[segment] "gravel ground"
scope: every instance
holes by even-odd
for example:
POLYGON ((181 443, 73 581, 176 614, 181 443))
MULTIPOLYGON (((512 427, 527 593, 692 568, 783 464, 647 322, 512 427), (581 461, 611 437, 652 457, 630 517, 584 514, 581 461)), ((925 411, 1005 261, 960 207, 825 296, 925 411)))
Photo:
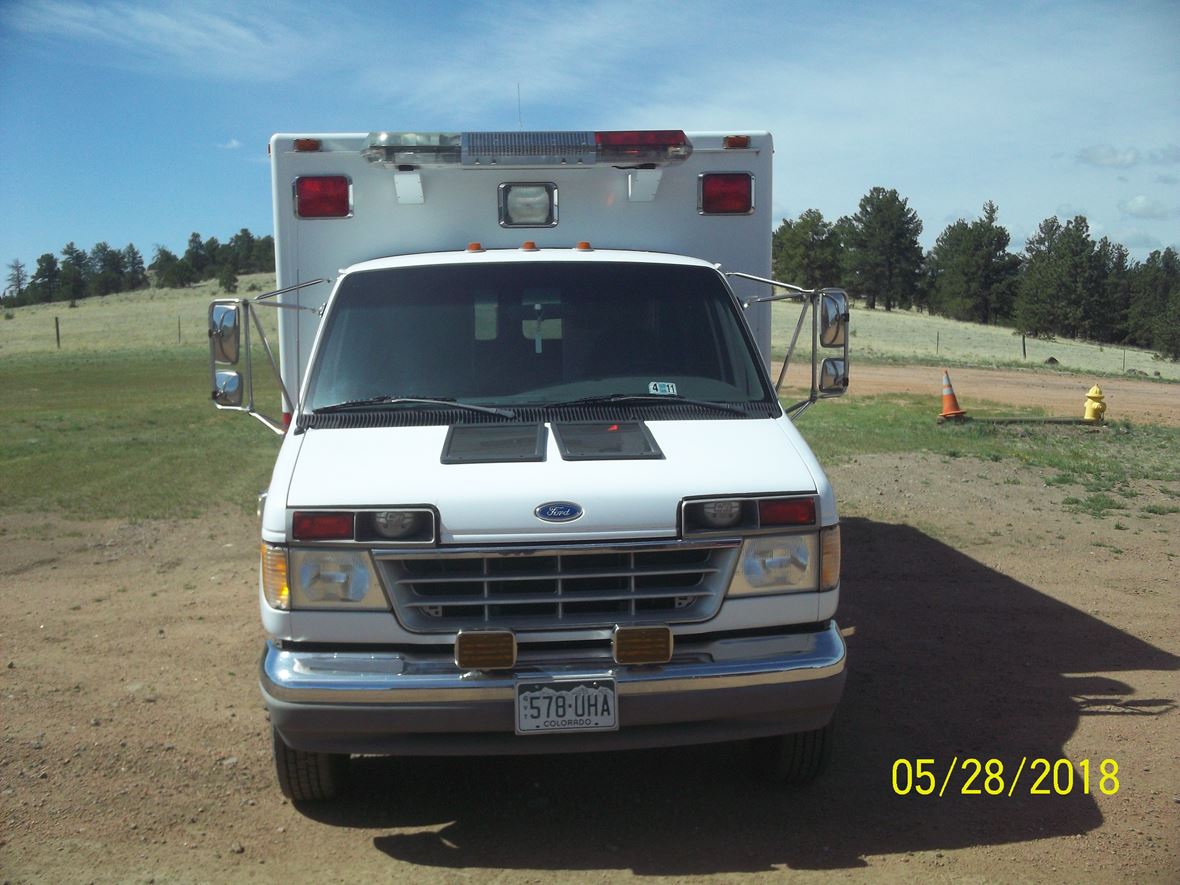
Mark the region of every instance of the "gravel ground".
MULTIPOLYGON (((431 881, 587 881, 633 877, 814 879, 834 874, 868 880, 1180 880, 1180 716, 1177 711, 1180 590, 1175 550, 1180 514, 1132 513, 1102 520, 1063 511, 1062 500, 1079 490, 1045 484, 1042 474, 1016 465, 914 455, 863 457, 832 471, 844 517, 845 578, 839 622, 849 632, 850 677, 837 719, 838 749, 829 774, 808 788, 780 790, 746 779, 730 746, 573 757, 354 761, 355 786, 346 800, 321 808, 296 808, 284 801, 273 779, 266 715, 257 691, 256 526, 240 514, 132 524, 7 515, 0 518, 0 879, 13 882, 431 881), (898 795, 892 784, 923 758, 944 795, 898 795), (973 778, 971 759, 1003 763, 1000 779, 973 778), (1099 770, 1108 758, 1118 764, 1118 790, 1099 770)), ((998 387, 974 389, 974 371, 952 372, 959 398, 1003 399, 998 387)), ((1137 505, 1176 500, 1173 488, 1144 488, 1137 505)))

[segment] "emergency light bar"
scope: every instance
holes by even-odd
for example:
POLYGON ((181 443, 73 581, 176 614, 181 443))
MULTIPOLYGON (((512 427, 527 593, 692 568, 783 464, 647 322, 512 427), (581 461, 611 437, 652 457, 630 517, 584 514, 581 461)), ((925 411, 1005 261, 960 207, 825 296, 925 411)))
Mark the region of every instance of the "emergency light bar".
POLYGON ((397 167, 435 165, 527 167, 548 166, 588 166, 599 164, 622 166, 657 166, 684 161, 692 154, 692 146, 684 132, 679 130, 648 130, 644 131, 571 132, 549 131, 525 132, 474 132, 454 133, 372 132, 362 155, 371 162, 397 167))

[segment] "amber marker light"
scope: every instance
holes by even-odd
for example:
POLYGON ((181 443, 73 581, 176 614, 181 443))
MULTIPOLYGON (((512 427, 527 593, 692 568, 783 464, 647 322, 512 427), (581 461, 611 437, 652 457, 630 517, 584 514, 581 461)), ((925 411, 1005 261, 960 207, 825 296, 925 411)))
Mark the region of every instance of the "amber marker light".
POLYGON ((621 627, 617 626, 614 631, 612 642, 614 660, 620 664, 642 665, 667 663, 671 659, 673 647, 673 638, 670 628, 666 626, 640 627, 621 627))
POLYGON ((465 670, 491 670, 510 669, 515 665, 517 652, 515 635, 509 630, 483 630, 465 631, 461 630, 457 635, 454 650, 454 659, 457 666, 465 670))
POLYGON ((825 529, 821 533, 821 567, 820 590, 825 591, 834 589, 840 583, 841 563, 841 537, 839 524, 825 529))
POLYGON ((285 548, 262 544, 260 549, 261 559, 262 586, 265 599, 272 608, 285 611, 290 610, 290 592, 288 578, 287 552, 285 548))

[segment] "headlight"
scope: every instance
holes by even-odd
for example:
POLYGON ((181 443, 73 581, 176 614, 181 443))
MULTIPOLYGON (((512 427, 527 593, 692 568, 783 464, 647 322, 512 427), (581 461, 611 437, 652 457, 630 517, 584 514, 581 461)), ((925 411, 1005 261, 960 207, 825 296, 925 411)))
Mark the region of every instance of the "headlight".
POLYGON ((354 610, 387 609, 388 603, 371 564, 371 558, 366 550, 290 549, 291 606, 296 609, 327 608, 354 610))
POLYGON ((730 595, 741 595, 804 592, 816 592, 819 586, 818 539, 815 533, 786 535, 771 535, 748 538, 743 545, 737 569, 728 591, 730 595))

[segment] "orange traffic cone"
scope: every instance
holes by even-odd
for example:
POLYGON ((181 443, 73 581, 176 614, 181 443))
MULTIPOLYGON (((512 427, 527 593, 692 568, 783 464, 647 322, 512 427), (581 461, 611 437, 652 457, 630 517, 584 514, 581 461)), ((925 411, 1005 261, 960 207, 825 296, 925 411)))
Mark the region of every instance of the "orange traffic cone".
POLYGON ((953 419, 957 420, 966 417, 966 412, 960 408, 949 378, 949 374, 944 368, 942 399, 943 405, 938 420, 942 421, 953 419))

